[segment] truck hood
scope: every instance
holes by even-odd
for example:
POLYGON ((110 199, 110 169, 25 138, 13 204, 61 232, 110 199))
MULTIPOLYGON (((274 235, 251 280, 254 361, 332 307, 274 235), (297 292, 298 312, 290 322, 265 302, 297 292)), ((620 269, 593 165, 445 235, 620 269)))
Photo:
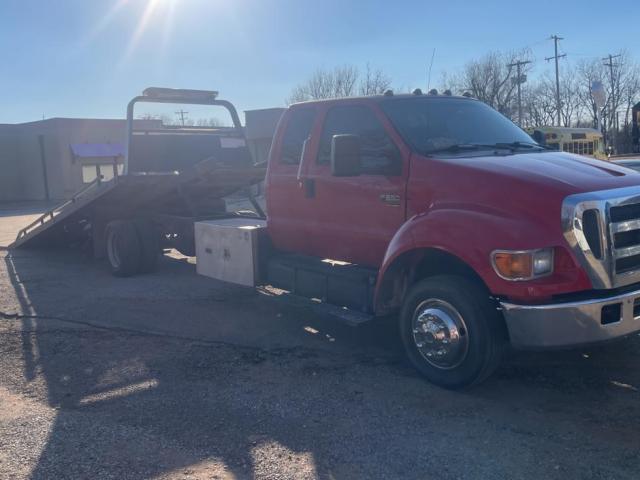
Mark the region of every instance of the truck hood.
POLYGON ((564 199, 573 194, 632 186, 640 186, 640 174, 630 169, 604 161, 561 152, 537 152, 510 155, 474 156, 455 156, 444 158, 417 158, 412 162, 409 192, 409 215, 440 209, 450 209, 482 211, 492 215, 521 219, 536 224, 538 229, 552 229, 555 233, 560 231, 560 213, 564 199))
POLYGON ((541 152, 499 156, 486 156, 445 159, 447 163, 462 166, 472 175, 474 171, 480 176, 494 179, 490 183, 499 182, 504 187, 504 181, 512 181, 520 184, 524 182, 539 193, 549 190, 566 195, 636 185, 640 185, 640 174, 634 170, 605 161, 562 152, 541 152))

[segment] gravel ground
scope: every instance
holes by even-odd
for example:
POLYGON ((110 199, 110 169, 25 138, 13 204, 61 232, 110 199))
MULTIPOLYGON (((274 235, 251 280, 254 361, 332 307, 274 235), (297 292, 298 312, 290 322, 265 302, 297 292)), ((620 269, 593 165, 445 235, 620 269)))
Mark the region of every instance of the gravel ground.
POLYGON ((34 221, 46 211, 53 207, 54 203, 42 201, 38 202, 34 202, 4 203, 0 203, 0 250, 8 247, 15 239, 19 231, 24 227, 34 221))
POLYGON ((194 275, 194 267, 187 259, 164 257, 158 273, 127 279, 112 278, 103 266, 70 252, 0 251, 0 479, 131 479, 278 478, 599 479, 637 479, 640 471, 640 392, 639 337, 593 349, 567 352, 514 354, 492 379, 464 394, 445 391, 425 383, 405 363, 391 322, 380 322, 353 329, 300 305, 291 305, 264 292, 233 287, 194 275))

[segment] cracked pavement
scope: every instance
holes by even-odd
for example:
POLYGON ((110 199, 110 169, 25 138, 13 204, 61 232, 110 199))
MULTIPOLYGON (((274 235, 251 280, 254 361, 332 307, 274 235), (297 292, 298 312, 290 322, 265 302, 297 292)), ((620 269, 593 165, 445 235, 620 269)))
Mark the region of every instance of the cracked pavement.
POLYGON ((635 479, 640 469, 640 396, 639 337, 596 348, 562 352, 514 354, 489 382, 463 394, 445 391, 424 382, 404 361, 392 322, 377 322, 354 329, 301 305, 289 304, 263 291, 231 286, 195 275, 194 265, 184 258, 165 256, 157 273, 126 279, 112 278, 105 267, 73 251, 0 251, 0 479, 125 479, 286 478, 593 479, 635 479))

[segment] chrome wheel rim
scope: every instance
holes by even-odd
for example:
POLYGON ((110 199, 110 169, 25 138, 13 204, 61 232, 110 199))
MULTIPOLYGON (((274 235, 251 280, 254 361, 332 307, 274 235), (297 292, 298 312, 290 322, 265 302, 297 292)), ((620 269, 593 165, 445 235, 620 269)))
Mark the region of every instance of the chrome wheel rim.
POLYGON ((462 316, 457 309, 447 302, 439 299, 428 299, 419 304, 414 313, 412 324, 412 337, 416 348, 422 357, 431 365, 437 368, 446 370, 455 368, 463 362, 467 355, 469 343, 467 327, 462 316))
POLYGON ((121 263, 116 243, 118 239, 115 232, 110 232, 107 241, 107 252, 109 261, 113 268, 117 269, 120 267, 121 263))

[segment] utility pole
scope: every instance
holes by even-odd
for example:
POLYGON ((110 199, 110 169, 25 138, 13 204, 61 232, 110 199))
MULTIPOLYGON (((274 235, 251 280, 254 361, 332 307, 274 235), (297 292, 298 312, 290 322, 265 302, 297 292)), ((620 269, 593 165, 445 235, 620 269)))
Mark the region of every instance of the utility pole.
POLYGON ((558 41, 565 39, 556 35, 551 35, 550 39, 554 40, 555 50, 555 56, 545 58, 546 62, 552 59, 555 59, 555 66, 556 88, 556 97, 557 119, 557 125, 561 127, 561 104, 560 95, 559 72, 559 67, 558 62, 559 58, 566 57, 566 54, 558 55, 558 41))
POLYGON ((518 119, 520 127, 522 127, 523 123, 522 107, 521 94, 521 84, 526 83, 526 75, 521 75, 521 67, 532 62, 530 61, 521 61, 519 60, 507 65, 509 68, 516 67, 517 71, 517 76, 515 80, 517 84, 518 115, 518 119))
POLYGON ((611 84, 610 105, 609 114, 611 119, 608 123, 610 127, 608 128, 612 128, 612 134, 609 139, 612 145, 615 147, 617 136, 616 114, 615 109, 615 93, 616 95, 615 86, 614 67, 619 66, 613 62, 614 57, 615 58, 621 57, 621 54, 615 55, 610 54, 601 60, 605 61, 604 66, 609 67, 611 84))
POLYGON ((185 124, 185 115, 189 113, 190 112, 185 111, 182 109, 179 110, 174 113, 179 116, 181 121, 181 124, 184 128, 185 124))

